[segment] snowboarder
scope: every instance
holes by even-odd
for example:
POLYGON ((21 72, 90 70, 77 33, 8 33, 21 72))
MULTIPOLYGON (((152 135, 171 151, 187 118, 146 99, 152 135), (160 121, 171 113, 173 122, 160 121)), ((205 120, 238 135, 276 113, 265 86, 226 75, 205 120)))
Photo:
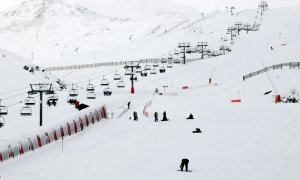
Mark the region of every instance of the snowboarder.
POLYGON ((158 113, 156 111, 154 114, 155 122, 158 122, 158 113))
POLYGON ((190 113, 189 117, 185 119, 194 119, 193 115, 190 113))
POLYGON ((138 120, 138 116, 136 111, 134 111, 133 114, 134 121, 137 121, 138 120))
POLYGON ((187 159, 182 159, 180 167, 180 169, 182 172, 185 165, 185 170, 188 171, 190 170, 188 170, 188 166, 189 160, 187 159))
POLYGON ((131 102, 128 102, 127 107, 128 105, 128 109, 130 109, 130 106, 131 102))
POLYGON ((163 114, 163 119, 160 121, 168 121, 167 117, 166 116, 166 111, 164 111, 163 114))

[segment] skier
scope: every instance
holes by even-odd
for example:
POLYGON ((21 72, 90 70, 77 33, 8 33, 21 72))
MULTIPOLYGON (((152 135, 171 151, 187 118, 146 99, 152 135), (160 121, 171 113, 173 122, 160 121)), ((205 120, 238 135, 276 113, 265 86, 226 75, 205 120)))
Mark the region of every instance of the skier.
POLYGON ((193 115, 190 113, 189 117, 185 119, 194 119, 193 115))
POLYGON ((156 111, 154 114, 155 122, 158 122, 158 113, 156 111))
POLYGON ((136 113, 134 110, 133 115, 134 121, 137 121, 138 119, 137 111, 136 113))
POLYGON ((275 49, 271 46, 270 49, 273 50, 275 49))
POLYGON ((167 117, 166 116, 166 111, 164 111, 163 114, 163 119, 160 121, 168 121, 167 117))
POLYGON ((130 106, 131 102, 127 102, 129 103, 126 105, 128 105, 128 109, 130 109, 130 106))
POLYGON ((180 167, 180 169, 182 172, 185 165, 185 170, 188 171, 190 170, 188 170, 188 166, 189 160, 187 159, 182 159, 180 167))

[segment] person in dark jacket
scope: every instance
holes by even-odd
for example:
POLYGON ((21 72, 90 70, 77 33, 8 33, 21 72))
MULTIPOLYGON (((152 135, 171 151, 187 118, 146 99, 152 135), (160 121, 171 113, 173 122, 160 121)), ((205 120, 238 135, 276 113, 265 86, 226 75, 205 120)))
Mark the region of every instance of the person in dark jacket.
POLYGON ((187 159, 182 159, 180 167, 180 169, 182 172, 185 165, 185 170, 188 171, 190 170, 188 170, 188 166, 189 160, 187 159))
POLYGON ((128 105, 128 109, 130 109, 130 106, 131 102, 127 102, 129 103, 126 105, 128 105))
POLYGON ((168 121, 167 117, 166 116, 166 111, 164 111, 163 114, 163 119, 160 121, 168 121))
POLYGON ((156 111, 154 114, 155 122, 158 122, 158 113, 156 111))
POLYGON ((133 114, 134 121, 137 121, 138 120, 138 116, 136 111, 134 111, 133 114))

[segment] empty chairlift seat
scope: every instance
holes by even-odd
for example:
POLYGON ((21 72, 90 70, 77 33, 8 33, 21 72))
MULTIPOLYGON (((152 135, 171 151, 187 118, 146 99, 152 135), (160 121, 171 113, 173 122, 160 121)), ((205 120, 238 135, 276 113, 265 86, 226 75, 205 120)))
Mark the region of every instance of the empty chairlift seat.
POLYGON ((22 107, 20 111, 20 115, 23 116, 31 116, 32 115, 32 111, 31 107, 27 106, 23 107, 22 107))
POLYGON ((144 69, 147 70, 151 70, 151 66, 149 65, 145 65, 144 69))
POLYGON ((95 86, 93 84, 89 83, 86 88, 86 91, 90 92, 95 91, 95 86))
POLYGON ((157 70, 154 68, 150 70, 150 74, 154 74, 152 75, 157 74, 157 70))
POLYGON ((141 73, 142 71, 142 69, 141 68, 137 68, 136 71, 136 73, 141 73))
POLYGON ((159 63, 158 62, 154 62, 153 65, 153 67, 159 67, 159 63))
POLYGON ((102 85, 100 86, 108 86, 109 84, 109 82, 105 77, 104 75, 103 78, 100 84, 102 85))
POLYGON ((96 93, 94 92, 88 92, 87 95, 87 99, 96 99, 96 93))
POLYGON ((131 70, 130 69, 126 69, 125 71, 125 75, 127 75, 127 76, 132 74, 131 70))
POLYGON ((35 98, 31 97, 27 97, 25 100, 25 105, 30 106, 31 106, 35 105, 36 101, 35 102, 35 98))
POLYGON ((114 75, 114 80, 121 80, 121 75, 117 73, 117 70, 114 75))
POLYGON ((120 88, 125 88, 125 82, 123 81, 123 77, 117 84, 117 87, 120 88))
POLYGON ((5 115, 9 114, 8 113, 8 108, 5 106, 1 106, 0 104, 0 116, 5 115))
POLYGON ((76 89, 71 89, 69 92, 69 96, 72 97, 77 97, 78 95, 78 90, 76 89))

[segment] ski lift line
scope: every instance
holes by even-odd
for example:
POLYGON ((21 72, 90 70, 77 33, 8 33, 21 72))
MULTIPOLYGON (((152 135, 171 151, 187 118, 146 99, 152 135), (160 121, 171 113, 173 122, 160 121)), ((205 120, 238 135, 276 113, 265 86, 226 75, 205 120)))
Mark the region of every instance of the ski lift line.
POLYGON ((13 92, 19 91, 27 89, 29 89, 29 87, 23 87, 25 88, 15 89, 17 90, 12 90, 5 92, 0 93, 0 95, 9 94, 13 92))
POLYGON ((24 94, 27 94, 29 92, 25 92, 21 93, 7 97, 1 99, 3 100, 6 100, 16 97, 20 96, 24 94))

